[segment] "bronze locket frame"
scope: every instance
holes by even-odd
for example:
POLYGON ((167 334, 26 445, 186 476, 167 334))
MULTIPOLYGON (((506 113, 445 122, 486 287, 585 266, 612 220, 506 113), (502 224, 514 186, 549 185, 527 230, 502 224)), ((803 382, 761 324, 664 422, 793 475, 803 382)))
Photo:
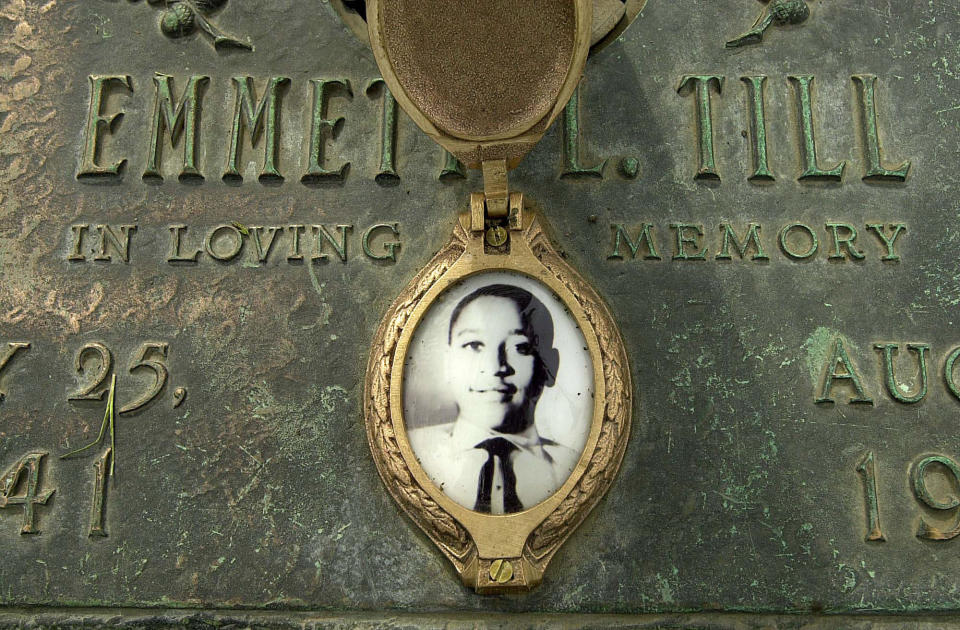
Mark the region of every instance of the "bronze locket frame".
MULTIPOLYGON (((567 264, 552 246, 534 212, 524 206, 522 194, 507 194, 508 213, 501 218, 489 219, 490 183, 485 181, 488 194, 473 194, 470 212, 460 216, 450 241, 400 294, 385 316, 375 336, 366 375, 364 409, 368 439, 379 472, 392 496, 453 564, 464 583, 482 593, 527 590, 539 584, 550 559, 610 487, 621 462, 629 434, 632 406, 632 387, 624 343, 610 313, 597 293, 567 264), (552 495, 537 505, 514 514, 493 515, 470 510, 452 500, 428 477, 410 445, 404 415, 404 369, 415 331, 436 300, 459 281, 492 270, 517 273, 537 281, 561 300, 584 335, 593 370, 593 410, 586 444, 570 476, 552 495), (490 225, 500 223, 507 240, 493 247, 484 233, 490 225)), ((518 119, 509 133, 460 138, 433 124, 416 106, 392 66, 379 28, 383 4, 391 1, 414 6, 419 0, 374 0, 368 4, 368 21, 375 54, 389 88, 415 121, 456 156, 467 161, 478 156, 486 178, 501 176, 506 194, 506 168, 533 146, 562 108, 578 83, 589 44, 589 3, 585 0, 558 0, 553 4, 570 6, 578 21, 573 35, 576 42, 564 80, 539 118, 518 119), (493 160, 500 168, 489 168, 493 160)))

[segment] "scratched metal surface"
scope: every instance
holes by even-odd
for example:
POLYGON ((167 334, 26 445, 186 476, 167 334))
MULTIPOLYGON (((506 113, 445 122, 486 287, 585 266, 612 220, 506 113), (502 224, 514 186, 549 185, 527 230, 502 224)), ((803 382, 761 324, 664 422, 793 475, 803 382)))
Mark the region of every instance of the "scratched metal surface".
MULTIPOLYGON (((395 182, 379 183, 381 91, 366 92, 377 65, 327 4, 313 0, 230 1, 210 20, 256 50, 214 49, 204 32, 169 40, 157 26, 163 9, 143 2, 5 2, 0 14, 0 343, 29 342, 0 373, 0 467, 5 472, 27 453, 45 452, 39 489, 56 491, 36 512, 37 535, 21 535, 22 507, 0 509, 0 602, 5 606, 323 609, 337 611, 632 613, 696 611, 932 612, 960 608, 960 542, 918 539, 920 520, 949 531, 958 514, 920 505, 911 478, 917 462, 930 454, 960 459, 959 404, 942 372, 960 339, 956 168, 960 127, 958 2, 815 1, 803 25, 770 27, 762 43, 727 50, 723 43, 748 29, 765 5, 749 0, 652 0, 625 34, 590 59, 581 95, 582 164, 608 159, 602 177, 563 178, 562 120, 510 179, 543 210, 556 244, 606 299, 625 336, 636 388, 633 436, 613 490, 555 557, 540 588, 525 596, 480 597, 464 589, 440 554, 399 511, 380 482, 366 444, 360 402, 369 341, 391 299, 445 242, 479 177, 438 182, 443 155, 403 114, 399 119, 395 182), (144 342, 168 343, 169 380, 155 401, 116 420, 116 472, 106 492, 105 537, 88 537, 95 464, 107 443, 67 460, 59 457, 96 439, 107 402, 67 400, 86 378, 73 369, 76 351, 94 341, 113 351, 119 407, 150 386, 149 369, 128 370, 144 342), (289 231, 282 232, 268 261, 260 265, 248 234, 238 258, 222 263, 203 253, 196 265, 168 264, 171 225, 186 224, 185 246, 196 246, 210 229, 235 222, 242 226, 351 225, 346 261, 288 262, 289 231), (144 182, 156 72, 175 76, 177 96, 191 73, 211 76, 201 109, 199 161, 204 183, 178 183, 179 151, 164 150, 165 183, 144 182), (258 94, 268 76, 290 77, 280 118, 279 184, 255 181, 262 153, 245 150, 243 184, 222 182, 235 96, 230 76, 255 76, 258 94), (108 98, 103 111, 126 113, 104 140, 100 163, 128 159, 121 178, 93 183, 77 181, 89 95, 88 75, 129 74, 134 90, 108 98), (342 184, 302 185, 309 134, 310 79, 349 79, 354 97, 332 97, 327 116, 346 119, 326 150, 326 165, 352 164, 342 184), (723 94, 712 93, 718 181, 696 180, 698 149, 693 95, 676 93, 682 75, 724 75, 723 94), (913 162, 906 182, 864 183, 866 141, 855 75, 874 74, 884 163, 913 162), (814 75, 812 111, 822 165, 848 162, 841 182, 800 181, 799 112, 790 75, 814 75), (70 261, 73 224, 135 224, 129 263, 94 261, 95 227, 84 242, 86 261, 70 261), (745 75, 765 75, 770 166, 776 182, 747 181, 754 168, 745 75), (916 355, 905 344, 927 344, 928 394, 917 404, 898 402, 886 391, 880 343, 900 344, 896 376, 915 393, 916 355), (835 385, 835 403, 814 404, 839 338, 873 405, 850 405, 850 383, 835 385), (768 260, 719 260, 723 221, 742 233, 757 222, 768 260), (616 224, 634 237, 649 222, 661 260, 611 257, 616 224), (866 542, 868 513, 859 461, 873 451, 884 542, 866 542), (819 239, 819 252, 800 262, 783 253, 776 235, 794 222, 812 227, 819 239), (400 224, 396 260, 375 260, 363 253, 362 235, 379 223, 400 224), (702 224, 708 252, 704 261, 674 260, 678 223, 702 224), (856 225, 863 260, 831 260, 830 221, 856 225), (866 225, 906 224, 895 246, 900 262, 881 261, 886 249, 866 225), (623 176, 624 157, 638 160, 639 176, 623 176)), ((960 489, 942 465, 932 465, 923 477, 933 501, 946 504, 960 489)), ((382 255, 391 233, 379 230, 372 251, 382 255)), ((32 615, 14 608, 3 624, 32 615)))

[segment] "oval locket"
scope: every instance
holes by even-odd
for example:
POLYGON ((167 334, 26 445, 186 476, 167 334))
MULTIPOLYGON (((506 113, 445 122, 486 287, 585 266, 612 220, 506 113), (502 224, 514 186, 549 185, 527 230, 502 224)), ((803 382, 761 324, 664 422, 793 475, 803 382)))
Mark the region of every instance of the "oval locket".
POLYGON ((364 409, 369 444, 381 477, 394 499, 450 560, 464 583, 482 593, 527 590, 539 584, 554 553, 608 490, 620 465, 629 434, 633 390, 625 348, 616 324, 600 297, 554 249, 534 211, 525 205, 522 194, 509 190, 507 174, 539 140, 570 98, 581 76, 590 43, 591 2, 584 0, 489 0, 482 2, 439 0, 373 0, 367 3, 371 44, 386 83, 396 99, 419 126, 466 165, 484 170, 484 192, 471 195, 469 211, 461 213, 449 242, 396 298, 375 335, 366 375, 364 409))

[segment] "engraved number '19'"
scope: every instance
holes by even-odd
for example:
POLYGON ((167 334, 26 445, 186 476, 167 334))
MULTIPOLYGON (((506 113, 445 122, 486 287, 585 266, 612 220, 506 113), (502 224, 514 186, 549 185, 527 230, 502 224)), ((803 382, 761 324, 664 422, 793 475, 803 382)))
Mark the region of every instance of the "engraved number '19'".
MULTIPOLYGON (((947 493, 945 497, 932 491, 927 481, 936 473, 946 476, 946 484, 953 489, 953 493, 960 492, 960 465, 952 458, 942 455, 930 455, 922 458, 911 467, 910 478, 910 485, 918 502, 931 510, 947 513, 955 512, 953 524, 943 529, 921 518, 916 534, 918 538, 936 541, 948 541, 960 536, 960 499, 956 494, 947 493)), ((875 457, 873 451, 868 451, 855 468, 862 478, 866 509, 867 541, 882 542, 886 540, 880 525, 879 502, 877 487, 875 457)))

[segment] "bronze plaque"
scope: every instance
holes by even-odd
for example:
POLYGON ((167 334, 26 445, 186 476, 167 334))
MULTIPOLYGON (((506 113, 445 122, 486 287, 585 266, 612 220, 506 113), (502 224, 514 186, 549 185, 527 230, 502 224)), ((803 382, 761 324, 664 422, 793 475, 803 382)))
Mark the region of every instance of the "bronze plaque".
MULTIPOLYGON (((960 442, 955 426, 960 410, 960 271, 956 164, 960 134, 960 3, 802 0, 596 1, 585 77, 545 135, 510 174, 510 188, 523 192, 525 219, 540 218, 557 259, 594 291, 622 336, 632 419, 620 470, 599 502, 554 555, 539 587, 522 594, 477 595, 385 487, 368 443, 365 381, 377 332, 392 303, 470 221, 471 197, 485 182, 416 127, 382 80, 364 29, 365 4, 356 0, 8 1, 0 14, 0 626, 244 626, 556 624, 668 627, 944 627, 960 607, 960 442)), ((545 280, 524 289, 553 310, 555 326, 579 327, 595 365, 584 292, 545 280)), ((448 45, 432 61, 449 75, 466 53, 448 45)), ((486 579, 505 584, 522 566, 485 564, 486 579)), ((548 393, 596 393, 596 382, 585 377, 548 393)), ((451 281, 450 308, 480 287, 451 281)), ((409 395, 438 418, 446 398, 409 395)), ((490 513, 511 511, 508 493, 492 493, 490 513)), ((520 37, 506 42, 519 57, 537 53, 520 37)), ((441 472, 417 474, 415 484, 446 484, 441 472)), ((585 412, 552 402, 574 424, 585 412)), ((451 315, 437 306, 436 316, 452 338, 451 315)), ((511 284, 493 275, 484 286, 511 284)))

